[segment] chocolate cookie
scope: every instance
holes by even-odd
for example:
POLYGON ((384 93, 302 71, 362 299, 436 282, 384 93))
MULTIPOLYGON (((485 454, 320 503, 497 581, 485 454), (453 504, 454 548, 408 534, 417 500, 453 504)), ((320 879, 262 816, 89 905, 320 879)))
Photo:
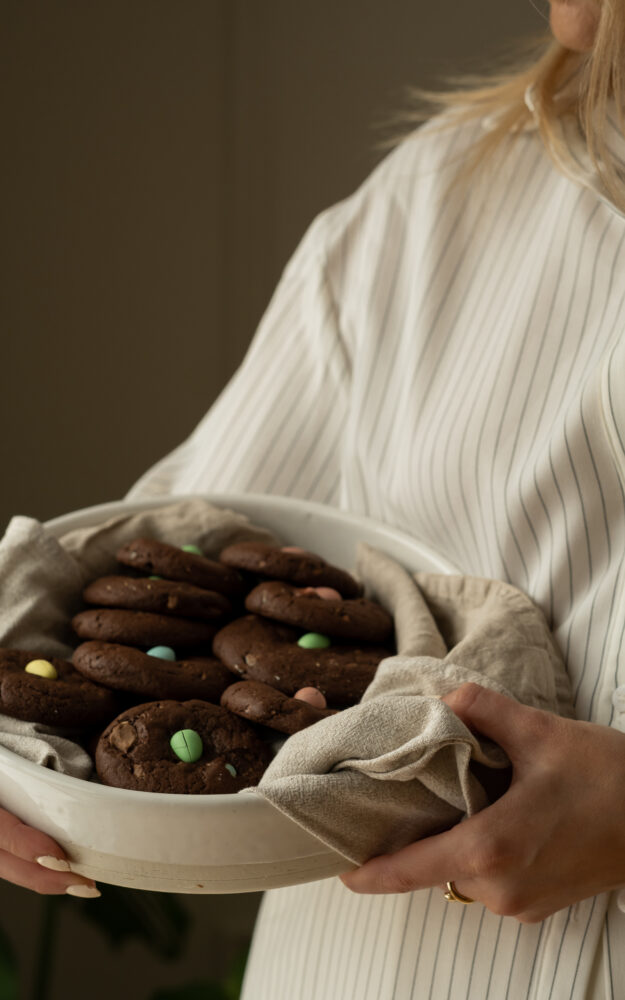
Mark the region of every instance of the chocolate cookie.
POLYGON ((106 722, 119 710, 119 705, 112 691, 93 683, 76 670, 68 660, 55 657, 42 658, 39 654, 17 649, 0 649, 0 712, 15 718, 65 728, 85 728, 106 722))
POLYGON ((237 543, 226 547, 220 554, 219 558, 225 565, 248 571, 273 580, 287 581, 299 586, 325 586, 335 588, 344 597, 359 597, 362 593, 362 588, 350 574, 328 563, 318 555, 295 547, 277 547, 263 543, 250 541, 237 543))
POLYGON ((239 573, 219 562, 153 539, 141 538, 124 545, 115 556, 121 563, 149 574, 155 574, 170 580, 185 582, 235 598, 243 596, 246 588, 239 573))
POLYGON ((242 681, 228 686, 221 696, 221 704, 235 714, 254 722, 287 734, 292 734, 336 713, 334 710, 317 708, 302 700, 289 697, 270 685, 255 681, 242 681))
POLYGON ((232 610, 231 602, 221 594, 186 583, 162 579, 136 578, 128 576, 105 576, 94 581, 82 592, 85 602, 93 605, 149 612, 192 619, 211 620, 222 618, 232 610))
POLYGON ((297 627, 335 637, 365 642, 386 642, 393 633, 393 618, 381 605, 364 598, 342 600, 326 599, 313 592, 302 591, 287 583, 269 580, 258 585, 246 597, 245 606, 248 611, 297 627))
POLYGON ((257 784, 271 757, 271 748, 255 734, 252 726, 221 707, 200 700, 180 701, 164 700, 135 706, 119 715, 105 730, 98 743, 96 753, 96 769, 102 783, 128 789, 154 792, 199 794, 232 793, 257 784))
POLYGON ((326 648, 302 648, 298 643, 302 636, 302 630, 276 623, 255 615, 249 615, 227 625, 218 632, 213 642, 213 653, 231 670, 244 679, 257 680, 277 688, 290 696, 302 687, 313 686, 322 692, 331 706, 345 707, 356 703, 372 680, 379 662, 391 654, 390 650, 375 646, 357 648, 343 643, 332 644, 326 648))
POLYGON ((206 623, 147 612, 115 609, 94 609, 78 613, 72 620, 72 626, 79 637, 83 639, 92 639, 149 647, 163 643, 174 647, 183 646, 194 646, 211 642, 217 627, 206 623))
POLYGON ((218 703, 221 693, 232 681, 232 674, 218 659, 211 657, 196 657, 185 660, 166 660, 125 645, 95 641, 82 643, 74 652, 72 660, 77 670, 93 681, 111 688, 136 694, 146 699, 200 699, 218 703))

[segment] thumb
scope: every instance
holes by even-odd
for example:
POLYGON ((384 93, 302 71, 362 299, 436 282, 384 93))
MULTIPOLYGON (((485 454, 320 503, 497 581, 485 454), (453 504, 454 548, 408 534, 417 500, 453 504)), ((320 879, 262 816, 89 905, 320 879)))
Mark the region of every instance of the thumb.
POLYGON ((537 740, 544 735, 545 724, 551 718, 550 713, 531 708, 493 690, 470 682, 444 696, 441 700, 445 702, 467 727, 489 738, 501 746, 508 754, 511 760, 519 760, 529 752, 535 755, 537 740))

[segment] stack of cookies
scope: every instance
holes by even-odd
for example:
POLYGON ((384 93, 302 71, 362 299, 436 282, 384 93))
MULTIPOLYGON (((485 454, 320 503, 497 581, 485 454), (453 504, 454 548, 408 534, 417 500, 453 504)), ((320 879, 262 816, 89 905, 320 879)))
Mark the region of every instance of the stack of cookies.
POLYGON ((310 723, 327 716, 326 704, 334 711, 357 703, 372 679, 379 662, 391 652, 383 643, 392 640, 393 619, 380 605, 362 597, 360 585, 347 573, 326 563, 322 558, 295 547, 275 548, 259 542, 244 542, 226 548, 219 557, 223 564, 246 574, 252 585, 244 602, 249 614, 230 623, 220 630, 213 641, 213 652, 229 669, 244 679, 223 693, 221 702, 232 710, 288 734, 304 727, 299 723, 304 711, 297 701, 302 696, 313 703, 305 711, 310 723))
POLYGON ((43 660, 24 651, 0 650, 0 712, 93 736, 97 774, 103 783, 136 790, 194 793, 230 793, 257 784, 273 754, 270 732, 289 735, 357 702, 372 679, 379 661, 392 653, 393 618, 379 605, 363 597, 358 584, 350 575, 303 549, 249 542, 228 546, 216 561, 208 558, 193 544, 180 548, 145 537, 125 545, 117 554, 121 573, 94 580, 82 594, 88 608, 74 617, 71 625, 82 642, 73 653, 72 663, 54 658, 43 660))

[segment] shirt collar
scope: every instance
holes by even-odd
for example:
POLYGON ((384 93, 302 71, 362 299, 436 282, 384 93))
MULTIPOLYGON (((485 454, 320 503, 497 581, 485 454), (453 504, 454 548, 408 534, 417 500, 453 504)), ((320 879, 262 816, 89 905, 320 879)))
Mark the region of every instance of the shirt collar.
MULTIPOLYGON (((588 187, 592 188, 603 200, 622 215, 615 207, 606 192, 599 174, 588 152, 585 135, 578 117, 575 113, 564 113, 557 120, 561 136, 573 160, 575 167, 567 168, 562 166, 572 178, 588 187)), ((606 139, 609 151, 616 161, 617 168, 625 180, 625 136, 619 126, 617 109, 614 99, 609 99, 607 111, 607 132, 606 139)), ((537 98, 535 86, 530 86, 525 90, 524 101, 531 114, 526 130, 535 131, 538 127, 537 98)), ((579 71, 576 71, 559 92, 560 99, 570 97, 572 89, 577 88, 579 71)))

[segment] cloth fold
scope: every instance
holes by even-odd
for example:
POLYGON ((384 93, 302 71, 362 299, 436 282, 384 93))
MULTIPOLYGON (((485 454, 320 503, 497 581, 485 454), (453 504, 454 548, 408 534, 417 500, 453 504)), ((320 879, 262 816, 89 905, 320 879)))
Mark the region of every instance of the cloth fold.
POLYGON ((93 771, 91 758, 82 747, 71 739, 71 734, 61 735, 61 730, 38 723, 26 722, 0 713, 0 745, 20 756, 42 766, 77 778, 88 779, 93 771))
POLYGON ((439 697, 471 680, 535 707, 572 717, 572 699, 564 664, 541 611, 524 593, 500 581, 429 574, 410 575, 391 558, 366 545, 360 545, 357 571, 369 594, 377 598, 395 617, 398 654, 382 661, 360 704, 292 736, 269 766, 256 791, 300 825, 357 865, 377 854, 394 851, 415 840, 444 829, 488 804, 487 792, 473 772, 473 762, 498 771, 509 765, 504 752, 491 741, 474 736, 439 697))

